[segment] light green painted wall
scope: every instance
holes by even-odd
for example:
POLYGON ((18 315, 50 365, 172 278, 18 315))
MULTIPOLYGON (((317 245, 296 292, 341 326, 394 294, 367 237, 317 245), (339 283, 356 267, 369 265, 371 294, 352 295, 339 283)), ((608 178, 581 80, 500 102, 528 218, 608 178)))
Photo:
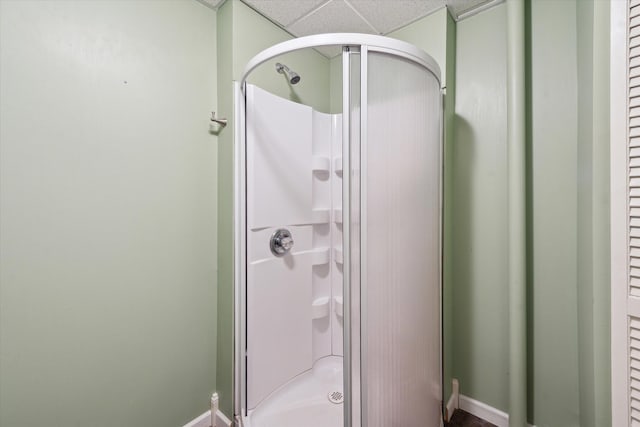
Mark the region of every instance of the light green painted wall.
MULTIPOLYGON (((279 96, 310 106, 319 111, 329 112, 329 60, 313 49, 306 49, 283 55, 267 62, 253 72, 248 81, 279 96), (301 75, 301 81, 295 85, 290 85, 285 77, 275 71, 275 62, 282 62, 301 75)), ((238 0, 232 0, 234 12, 234 51, 234 65, 233 78, 239 81, 247 63, 259 52, 278 43, 292 39, 292 36, 270 22, 238 0)))
POLYGON ((234 307, 233 284, 233 133, 234 126, 233 113, 233 1, 228 1, 217 11, 217 52, 218 66, 217 79, 219 111, 229 119, 228 125, 218 134, 218 179, 217 183, 218 197, 218 288, 217 321, 218 325, 216 370, 217 374, 217 388, 220 398, 220 410, 229 417, 233 417, 233 323, 234 307))
POLYGON ((578 401, 580 392, 578 372, 578 333, 577 256, 579 237, 576 225, 578 210, 577 198, 578 136, 578 94, 581 90, 577 82, 577 32, 576 1, 568 0, 561 2, 540 1, 531 3, 530 20, 530 95, 531 133, 529 138, 530 194, 529 219, 532 229, 530 234, 529 307, 529 362, 530 366, 529 415, 539 427, 548 426, 580 426, 578 401))
POLYGON ((417 21, 398 30, 391 32, 386 36, 409 42, 417 46, 426 52, 435 59, 441 69, 441 78, 443 87, 447 85, 447 78, 446 71, 448 55, 447 54, 447 28, 455 24, 449 15, 446 8, 442 8, 437 11, 417 21))
MULTIPOLYGON (((233 254, 233 119, 219 135, 218 194, 219 205, 218 216, 218 325, 217 386, 220 393, 222 411, 230 417, 233 413, 233 254)), ((218 11, 218 68, 219 110, 231 120, 233 109, 233 80, 239 80, 248 61, 259 52, 275 44, 288 40, 292 37, 238 0, 228 0, 218 11)), ((249 82, 280 96, 309 105, 320 111, 328 112, 330 108, 329 71, 329 60, 312 49, 284 55, 278 60, 270 61, 252 73, 249 82), (294 86, 288 85, 284 77, 276 72, 274 64, 279 61, 283 62, 302 76, 301 82, 294 86)))
MULTIPOLYGON (((534 1, 527 3, 528 167, 528 296, 529 422, 541 427, 610 426, 608 303, 608 118, 608 15, 606 2, 566 0, 562 2, 534 1)), ((507 361, 506 204, 506 82, 505 5, 501 5, 457 23, 456 116, 454 167, 454 376, 460 379, 462 393, 508 412, 507 361)))
POLYGON ((579 302, 578 321, 579 329, 580 427, 611 426, 610 381, 610 328, 609 235, 609 68, 609 2, 587 0, 577 2, 578 30, 578 107, 578 292, 579 302))
POLYGON ((334 114, 341 113, 343 108, 342 103, 342 57, 338 56, 330 60, 330 69, 329 73, 330 77, 330 113, 334 114))
POLYGON ((453 376, 459 379, 461 393, 503 410, 507 410, 508 394, 507 371, 508 363, 507 256, 507 206, 506 97, 506 6, 501 5, 457 23, 457 32, 455 121, 453 157, 453 244, 454 258, 453 279, 454 325, 453 376))
POLYGON ((216 331, 216 138, 208 132, 207 115, 216 105, 216 13, 194 1, 4 1, 0 1, 0 286, 0 425, 8 427, 64 426, 72 427, 179 426, 205 411, 215 387, 216 331))

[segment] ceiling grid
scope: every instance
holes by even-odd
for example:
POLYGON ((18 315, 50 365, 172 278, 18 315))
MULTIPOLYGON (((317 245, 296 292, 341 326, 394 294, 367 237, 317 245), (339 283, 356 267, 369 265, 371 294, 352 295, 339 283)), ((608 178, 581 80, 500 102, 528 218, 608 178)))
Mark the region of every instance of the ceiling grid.
MULTIPOLYGON (((500 3, 505 0, 240 0, 276 24, 295 37, 324 33, 354 32, 359 33, 385 35, 410 24, 444 7, 448 8, 455 20, 462 19, 500 3)), ((325 47, 317 49, 327 57, 332 57, 340 53, 338 48, 325 47)), ((217 9, 225 0, 197 0, 211 7, 217 9)))

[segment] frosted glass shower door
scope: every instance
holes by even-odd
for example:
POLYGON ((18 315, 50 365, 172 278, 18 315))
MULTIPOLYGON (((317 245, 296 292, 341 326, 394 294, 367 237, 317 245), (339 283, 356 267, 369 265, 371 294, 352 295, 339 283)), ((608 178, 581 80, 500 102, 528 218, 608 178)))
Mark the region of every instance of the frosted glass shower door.
MULTIPOLYGON (((362 57, 361 137, 359 147, 352 145, 352 159, 360 149, 360 179, 352 182, 352 196, 360 199, 359 219, 361 236, 358 243, 351 243, 359 247, 360 269, 361 410, 363 427, 441 426, 441 269, 440 238, 441 208, 441 98, 439 81, 422 66, 394 55, 363 50, 362 57)), ((352 254, 356 255, 358 248, 352 245, 352 254)))

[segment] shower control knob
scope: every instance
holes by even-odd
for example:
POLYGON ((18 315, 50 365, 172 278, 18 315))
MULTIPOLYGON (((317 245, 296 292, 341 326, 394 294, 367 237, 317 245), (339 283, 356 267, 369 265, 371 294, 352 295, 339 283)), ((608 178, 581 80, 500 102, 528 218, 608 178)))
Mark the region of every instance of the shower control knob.
POLYGON ((292 248, 294 244, 294 241, 291 234, 289 230, 285 229, 279 229, 271 236, 270 243, 270 248, 272 253, 276 256, 283 256, 289 252, 292 248))

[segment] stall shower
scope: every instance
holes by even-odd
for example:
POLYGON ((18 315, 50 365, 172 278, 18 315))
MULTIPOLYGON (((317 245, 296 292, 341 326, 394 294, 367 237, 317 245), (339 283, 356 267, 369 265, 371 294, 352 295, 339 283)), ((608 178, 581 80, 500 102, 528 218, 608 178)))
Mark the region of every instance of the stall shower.
MULTIPOLYGON (((243 79, 236 86, 236 214, 235 243, 236 303, 235 416, 246 427, 339 427, 440 426, 442 418, 441 293, 442 102, 439 69, 434 60, 413 45, 383 37, 358 34, 328 34, 294 39, 265 50, 248 63, 243 79), (332 45, 341 48, 343 112, 330 114, 275 95, 247 81, 254 70, 290 51, 332 45)), ((302 78, 280 61, 274 67, 286 77, 282 84, 297 84, 302 78)))

